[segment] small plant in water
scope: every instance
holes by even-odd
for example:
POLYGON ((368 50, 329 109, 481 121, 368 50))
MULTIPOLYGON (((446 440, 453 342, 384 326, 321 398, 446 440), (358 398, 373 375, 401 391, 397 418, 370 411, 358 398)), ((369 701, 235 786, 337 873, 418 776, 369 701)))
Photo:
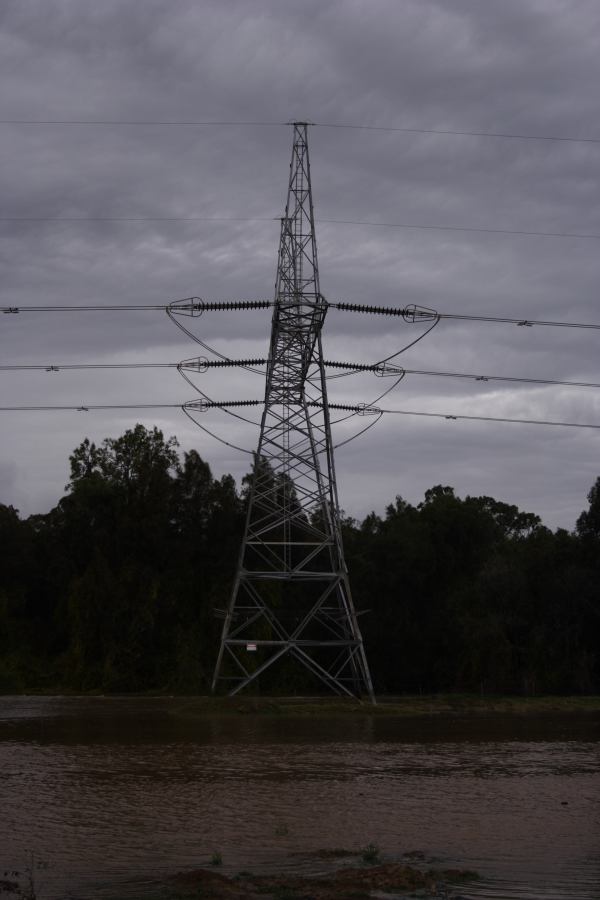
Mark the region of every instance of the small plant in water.
POLYGON ((278 825, 275 829, 275 835, 278 836, 284 836, 288 835, 289 831, 288 826, 284 824, 282 825, 278 825))
POLYGON ((10 875, 20 880, 16 882, 6 881, 0 881, 0 892, 8 891, 13 893, 20 900, 37 900, 37 896, 35 880, 35 872, 36 868, 48 868, 48 863, 42 862, 36 862, 33 852, 30 852, 30 857, 29 862, 23 873, 16 871, 8 872, 4 871, 4 876, 10 875))
POLYGON ((378 863, 380 860, 380 850, 374 843, 368 843, 361 851, 361 858, 364 863, 372 865, 378 863))
POLYGON ((210 865, 215 866, 221 866, 223 862, 223 858, 221 853, 218 851, 214 851, 210 859, 210 865))
POLYGON ((275 900, 298 900, 298 895, 296 891, 292 889, 282 886, 275 891, 277 892, 273 895, 275 900))

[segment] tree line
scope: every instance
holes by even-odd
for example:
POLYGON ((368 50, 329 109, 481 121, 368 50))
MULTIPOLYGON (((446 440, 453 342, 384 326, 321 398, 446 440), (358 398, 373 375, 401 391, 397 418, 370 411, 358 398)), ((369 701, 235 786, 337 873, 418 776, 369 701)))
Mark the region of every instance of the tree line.
MULTIPOLYGON (((195 450, 179 455, 176 439, 138 424, 118 438, 109 438, 98 446, 86 439, 70 456, 71 478, 65 495, 49 513, 21 519, 13 507, 0 504, 0 538, 3 560, 0 570, 0 692, 30 690, 207 692, 221 633, 215 611, 227 604, 242 538, 250 475, 238 487, 230 474, 217 479, 195 450)), ((343 519, 343 538, 356 607, 370 611, 360 619, 376 692, 600 693, 600 477, 588 493, 589 508, 581 513, 573 532, 545 528, 538 516, 489 497, 457 497, 452 487, 435 485, 415 507, 397 496, 381 516, 373 512, 363 520, 343 519)), ((305 671, 285 672, 286 691, 314 690, 305 671)), ((275 674, 266 687, 277 690, 275 674)))

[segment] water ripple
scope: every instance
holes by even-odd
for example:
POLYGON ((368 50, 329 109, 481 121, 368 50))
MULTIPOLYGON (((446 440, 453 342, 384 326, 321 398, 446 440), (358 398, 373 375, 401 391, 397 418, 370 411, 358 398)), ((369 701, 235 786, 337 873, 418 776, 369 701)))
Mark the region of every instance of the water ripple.
POLYGON ((205 865, 217 849, 223 856, 225 874, 242 870, 316 873, 329 870, 337 863, 316 859, 314 851, 341 846, 356 851, 369 842, 379 845, 385 860, 416 858, 426 866, 470 868, 480 872, 480 879, 460 889, 463 897, 481 900, 598 900, 600 880, 600 774, 597 732, 577 740, 554 739, 523 739, 524 735, 490 738, 485 729, 456 741, 456 725, 440 722, 434 737, 407 733, 406 725, 368 721, 220 720, 185 722, 165 714, 178 701, 128 701, 122 704, 27 699, 0 707, 0 868, 23 870, 33 852, 38 896, 44 900, 57 900, 69 893, 81 900, 133 895, 157 887, 161 878, 178 870, 205 865))

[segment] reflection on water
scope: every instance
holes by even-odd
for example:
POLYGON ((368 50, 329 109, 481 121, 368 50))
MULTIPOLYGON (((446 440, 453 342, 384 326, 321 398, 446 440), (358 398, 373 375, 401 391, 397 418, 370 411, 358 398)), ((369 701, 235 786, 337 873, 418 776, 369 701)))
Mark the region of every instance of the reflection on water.
POLYGON ((481 880, 460 889, 467 898, 544 898, 578 900, 600 898, 600 719, 592 716, 545 717, 538 719, 394 719, 369 716, 309 719, 248 716, 193 716, 184 699, 0 698, 0 869, 22 869, 33 852, 39 899, 136 896, 142 883, 152 886, 175 871, 207 864, 214 851, 222 853, 225 873, 247 870, 325 871, 330 865, 305 855, 320 848, 358 848, 374 842, 390 860, 420 850, 439 867, 457 866, 478 870, 481 880))

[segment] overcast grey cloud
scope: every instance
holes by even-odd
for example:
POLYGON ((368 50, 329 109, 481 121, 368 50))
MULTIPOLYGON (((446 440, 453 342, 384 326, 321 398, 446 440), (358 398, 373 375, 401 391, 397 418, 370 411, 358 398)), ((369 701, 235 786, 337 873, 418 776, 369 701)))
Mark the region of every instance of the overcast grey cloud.
MULTIPOLYGON (((296 119, 318 123, 309 133, 322 289, 327 299, 402 306, 412 302, 445 312, 599 323, 600 239, 500 233, 494 231, 600 235, 600 143, 331 128, 323 125, 354 125, 599 139, 600 5, 594 0, 229 0, 102 0, 5 0, 0 6, 0 120, 41 121, 283 123, 296 119), (339 224, 327 220, 483 229, 463 231, 339 224)), ((292 134, 286 124, 227 124, 209 126, 0 124, 0 264, 3 306, 117 303, 158 303, 193 295, 214 299, 272 297, 292 134)), ((452 484, 460 494, 488 494, 541 514, 548 525, 571 528, 599 471, 600 432, 391 415, 337 454, 341 501, 347 513, 360 516, 400 495, 415 503, 435 483, 452 484)), ((68 478, 67 455, 83 438, 115 437, 138 420, 178 436, 184 449, 196 447, 217 474, 230 471, 240 478, 249 458, 210 440, 176 408, 151 411, 1 413, 0 500, 28 513, 47 510, 57 501, 68 478)), ((432 333, 396 360, 407 368, 598 382, 598 332, 442 320, 432 333)), ((0 321, 2 365, 177 361, 202 352, 161 312, 3 315, 0 321)), ((599 390, 407 375, 384 404, 391 409, 600 423, 599 390)), ((195 394, 175 370, 0 372, 0 404, 181 403, 195 394)), ((329 358, 379 360, 414 340, 423 326, 330 310, 324 339, 329 358)), ((266 354, 270 315, 258 313, 210 313, 192 323, 196 334, 229 356, 266 354)), ((225 376, 199 376, 211 397, 261 397, 262 383, 234 370, 225 376)), ((379 379, 363 376, 332 382, 331 400, 368 401, 384 389, 379 379)), ((252 449, 257 433, 217 411, 200 420, 229 440, 252 449)))

